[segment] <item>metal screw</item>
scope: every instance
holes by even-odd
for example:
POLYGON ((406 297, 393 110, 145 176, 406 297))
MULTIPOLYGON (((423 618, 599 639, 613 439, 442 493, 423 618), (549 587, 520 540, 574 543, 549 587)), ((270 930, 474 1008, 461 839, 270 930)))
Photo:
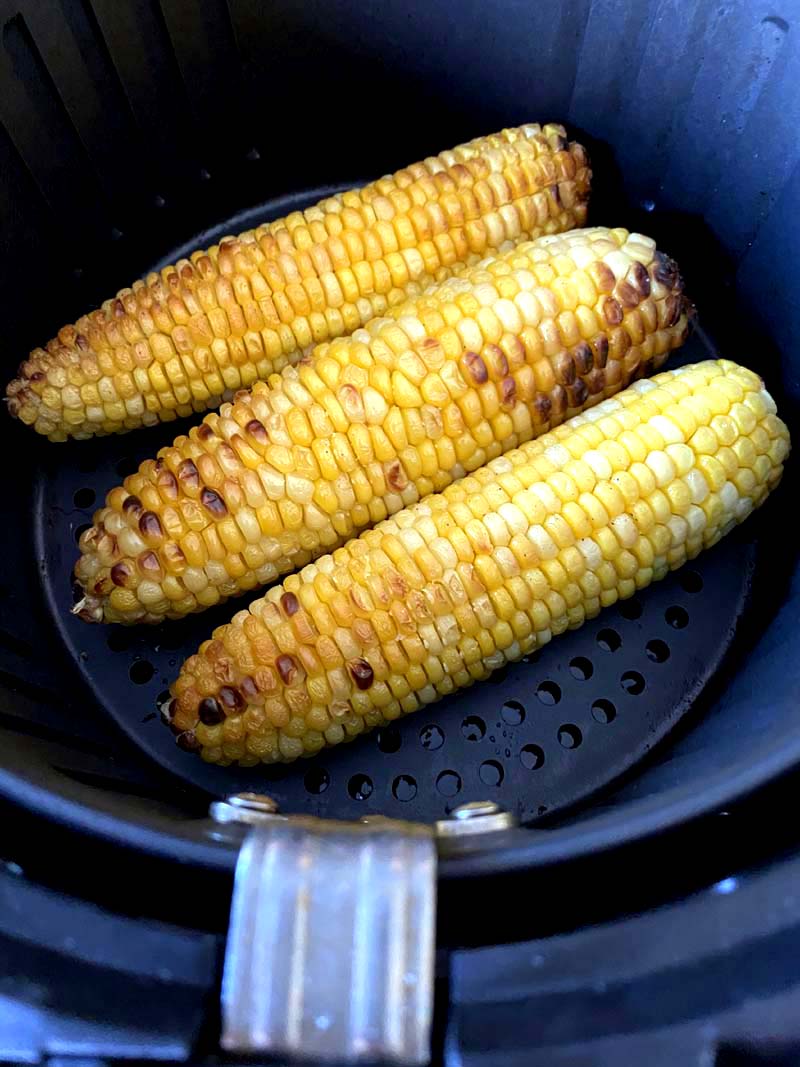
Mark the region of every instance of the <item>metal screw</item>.
POLYGON ((510 813, 505 811, 493 801, 484 800, 470 802, 459 805, 452 812, 449 818, 436 823, 437 836, 450 838, 510 829, 516 825, 516 818, 510 813))
POLYGON ((224 801, 215 801, 211 803, 209 810, 211 817, 218 823, 231 823, 258 824, 274 818, 286 818, 279 815, 279 805, 273 798, 267 795, 250 792, 229 795, 224 801))
POLYGON ((485 800, 465 803, 458 806, 451 812, 451 818, 462 820, 470 820, 500 813, 502 810, 498 804, 492 801, 485 800))

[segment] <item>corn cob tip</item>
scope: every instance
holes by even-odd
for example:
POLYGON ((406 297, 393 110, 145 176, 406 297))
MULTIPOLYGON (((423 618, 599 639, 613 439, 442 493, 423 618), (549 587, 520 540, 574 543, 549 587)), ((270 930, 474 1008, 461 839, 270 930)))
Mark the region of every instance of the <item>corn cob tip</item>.
POLYGON ((78 617, 84 621, 92 623, 99 623, 103 621, 104 612, 102 599, 90 594, 86 594, 77 601, 71 609, 71 614, 78 617))

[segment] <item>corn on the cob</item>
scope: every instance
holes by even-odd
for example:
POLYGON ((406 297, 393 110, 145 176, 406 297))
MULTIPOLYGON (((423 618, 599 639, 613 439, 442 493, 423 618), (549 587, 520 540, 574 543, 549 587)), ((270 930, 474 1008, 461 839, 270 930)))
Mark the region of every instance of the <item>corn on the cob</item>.
POLYGON ((539 647, 564 630, 577 627, 607 606, 660 578, 717 541, 761 503, 780 478, 790 438, 758 376, 728 361, 707 361, 639 382, 623 393, 395 516, 285 580, 216 631, 183 666, 166 715, 182 746, 217 764, 289 761, 352 738, 461 688, 539 647))
POLYGON ((100 309, 63 328, 45 348, 34 350, 7 389, 10 412, 54 441, 119 432, 208 410, 293 360, 316 343, 348 333, 412 294, 518 239, 565 231, 585 222, 590 176, 585 149, 568 141, 561 125, 524 125, 459 146, 357 190, 334 196, 309 209, 221 242, 124 289, 100 309))
POLYGON ((373 322, 350 338, 318 347, 314 361, 288 369, 206 420, 111 492, 83 539, 75 576, 87 592, 76 611, 89 621, 154 622, 196 611, 275 578, 344 542, 348 537, 534 436, 656 368, 685 335, 687 324, 678 272, 649 239, 620 230, 593 229, 540 239, 466 272, 373 322))

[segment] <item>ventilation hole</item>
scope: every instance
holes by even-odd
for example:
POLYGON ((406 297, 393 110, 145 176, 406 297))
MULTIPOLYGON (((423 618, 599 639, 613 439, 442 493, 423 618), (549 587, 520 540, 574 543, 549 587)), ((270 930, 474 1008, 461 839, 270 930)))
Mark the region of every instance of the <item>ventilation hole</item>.
POLYGON ((324 792, 329 787, 330 781, 329 773, 323 768, 312 767, 306 773, 304 777, 304 785, 307 792, 313 795, 318 795, 324 792))
POLYGON ((592 706, 592 717, 598 723, 606 725, 611 723, 616 718, 616 709, 613 703, 606 699, 601 698, 595 701, 592 706))
POLYGON ((367 775, 359 773, 352 776, 348 783, 348 792, 351 798, 357 801, 363 801, 369 798, 373 791, 373 782, 367 775))
POLYGON ((573 724, 563 724, 558 731, 558 740, 560 745, 567 749, 573 749, 579 747, 582 741, 582 734, 579 728, 573 724))
POLYGON ((653 639, 646 644, 646 653, 649 659, 656 663, 664 663, 669 659, 670 653, 669 647, 664 641, 657 639, 653 639))
POLYGON ((608 628, 604 628, 599 631, 596 638, 597 643, 600 648, 607 652, 615 652, 621 647, 622 641, 621 637, 615 630, 608 628))
POLYGON ((486 725, 483 719, 477 716, 468 716, 462 721, 461 730, 463 737, 470 742, 477 742, 482 740, 486 733, 486 725))
POLYGON ((442 730, 438 725, 430 724, 421 729, 420 734, 420 742, 423 748, 433 751, 441 748, 444 743, 444 734, 442 730))
POLYGON ((379 750, 385 753, 394 753, 398 751, 401 746, 402 741, 400 733, 396 726, 392 725, 379 729, 377 733, 377 742, 379 750))
POLYGON ((623 689, 630 695, 639 695, 645 690, 645 679, 639 672, 633 671, 626 671, 621 675, 620 683, 623 689))
POLYGON ((81 509, 85 509, 90 507, 94 504, 96 497, 95 491, 89 487, 84 487, 77 490, 73 496, 73 502, 76 508, 81 509))
POLYGON ((84 523, 75 528, 74 535, 76 543, 79 543, 81 537, 83 533, 91 527, 92 523, 84 523))
POLYGON ((631 599, 621 602, 619 606, 619 611, 623 618, 630 620, 636 620, 640 618, 642 614, 642 604, 637 598, 633 597, 631 599))
POLYGON ((512 726, 516 726, 521 724, 525 721, 526 713, 525 708, 520 702, 513 700, 509 700, 502 705, 501 712, 501 716, 504 722, 512 726))
POLYGON ((136 469, 136 461, 129 457, 123 457, 114 464, 114 468, 117 474, 121 477, 126 477, 136 469))
POLYGON ((540 702, 546 705, 551 706, 555 705, 561 700, 561 689, 554 681, 545 681, 540 684, 536 691, 536 695, 540 702))
POLYGON ((533 744, 528 744, 522 748, 519 758, 525 768, 531 770, 538 770, 544 764, 545 756, 543 749, 539 745, 533 744))
POLYGON ((594 670, 593 665, 589 659, 585 657, 575 657, 569 664, 570 673, 577 679, 585 681, 591 678, 594 670))
POLYGON ((417 794, 417 785, 416 781, 412 776, 403 774, 395 778, 392 785, 392 792, 395 799, 402 802, 408 802, 414 799, 417 794))
POLYGON ((107 646, 110 650, 116 652, 123 652, 129 650, 133 641, 133 633, 127 629, 120 627, 116 627, 109 630, 106 639, 107 646))
POLYGON ((683 629, 688 625, 689 617, 685 609, 679 606, 670 606, 665 613, 665 619, 668 625, 675 629, 683 629))
POLYGON ((680 572, 679 577, 680 584, 685 591, 690 594, 696 594, 702 591, 704 583, 702 577, 697 571, 691 570, 685 570, 680 572))
POLYGON ((504 665, 492 673, 487 680, 491 684, 500 684, 506 681, 508 673, 508 666, 504 665))
POLYGON ((439 793, 445 796, 450 797, 454 796, 461 790, 462 782, 460 775, 456 772, 452 770, 445 770, 439 774, 436 780, 436 787, 439 793))
POLYGON ((130 679, 136 684, 146 684, 151 680, 155 672, 154 666, 148 660, 138 660, 131 665, 129 672, 130 679))
POLYGON ((479 770, 479 775, 481 782, 488 786, 495 787, 499 786, 502 782, 504 778, 504 770, 501 764, 494 760, 488 760, 481 764, 479 770))

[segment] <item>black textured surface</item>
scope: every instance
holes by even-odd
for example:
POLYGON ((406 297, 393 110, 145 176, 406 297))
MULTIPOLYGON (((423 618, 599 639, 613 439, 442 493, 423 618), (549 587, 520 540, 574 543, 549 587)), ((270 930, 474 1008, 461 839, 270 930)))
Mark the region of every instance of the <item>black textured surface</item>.
MULTIPOLYGON (((109 490, 178 432, 173 424, 153 431, 69 446, 71 463, 58 462, 67 449, 53 449, 53 460, 41 470, 34 497, 35 535, 46 599, 54 623, 92 693, 129 737, 164 768, 196 788, 218 795, 246 789, 267 790, 287 810, 349 818, 370 812, 433 821, 464 801, 490 797, 528 821, 558 812, 587 797, 633 766, 678 721, 719 664, 742 611, 751 581, 753 550, 741 537, 730 538, 683 573, 671 576, 630 601, 616 605, 581 630, 562 635, 528 660, 495 673, 490 680, 377 732, 288 767, 243 769, 212 767, 178 748, 157 713, 181 664, 211 632, 237 610, 236 600, 182 622, 168 622, 155 629, 91 626, 68 614, 72 600, 71 569, 77 557, 76 540, 109 490)), ((188 243, 194 248, 320 198, 322 189, 242 214, 188 243)), ((708 343, 698 336, 691 343, 696 356, 708 355, 708 343)), ((164 258, 174 261, 185 251, 178 248, 164 258)))

